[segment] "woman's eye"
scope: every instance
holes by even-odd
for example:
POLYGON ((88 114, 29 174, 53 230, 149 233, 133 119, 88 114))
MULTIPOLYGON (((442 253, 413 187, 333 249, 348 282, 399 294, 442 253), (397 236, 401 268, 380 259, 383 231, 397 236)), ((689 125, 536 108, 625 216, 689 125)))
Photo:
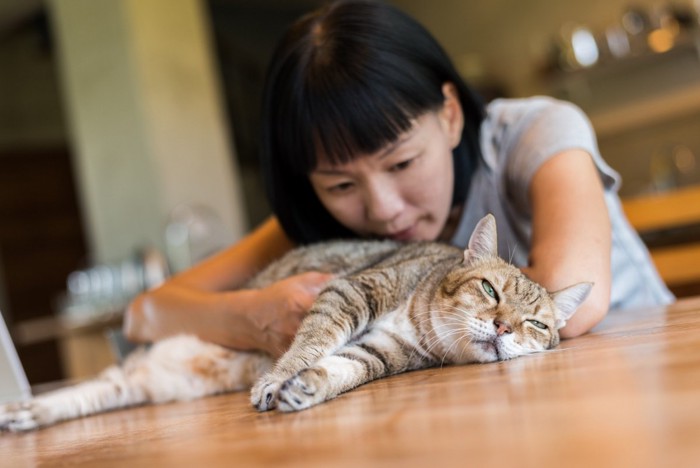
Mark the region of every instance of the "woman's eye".
POLYGON ((413 159, 410 159, 403 161, 391 166, 390 171, 393 172, 398 172, 403 170, 407 168, 413 163, 413 159))
POLYGON ((545 324, 536 320, 535 320, 532 319, 527 321, 529 322, 538 328, 539 328, 543 330, 547 330, 548 328, 549 327, 545 324))
POLYGON ((495 290, 489 281, 485 280, 482 280, 482 286, 485 292, 490 296, 495 299, 498 299, 495 290))
POLYGON ((344 182, 346 183, 342 183, 334 185, 328 188, 327 190, 332 193, 342 193, 347 191, 352 188, 353 184, 349 182, 344 182))

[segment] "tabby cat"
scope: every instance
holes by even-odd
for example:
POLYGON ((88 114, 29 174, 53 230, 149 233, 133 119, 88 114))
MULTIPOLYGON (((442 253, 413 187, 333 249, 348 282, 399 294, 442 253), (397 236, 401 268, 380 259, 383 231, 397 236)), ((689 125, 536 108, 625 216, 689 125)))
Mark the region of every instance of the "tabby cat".
POLYGON ((369 381, 397 373, 439 365, 498 361, 552 348, 559 343, 558 331, 590 292, 591 283, 581 283, 551 294, 497 256, 495 219, 490 214, 477 224, 466 251, 442 244, 426 242, 403 244, 387 241, 337 241, 296 249, 256 276, 246 287, 258 288, 294 274, 314 270, 337 274, 320 294, 299 329, 291 347, 276 363, 264 353, 234 351, 184 335, 162 340, 149 349, 141 349, 129 356, 122 366, 109 367, 99 378, 23 402, 0 407, 0 428, 15 431, 30 430, 65 420, 138 404, 185 400, 253 387, 250 400, 257 410, 295 411, 313 406, 369 381))

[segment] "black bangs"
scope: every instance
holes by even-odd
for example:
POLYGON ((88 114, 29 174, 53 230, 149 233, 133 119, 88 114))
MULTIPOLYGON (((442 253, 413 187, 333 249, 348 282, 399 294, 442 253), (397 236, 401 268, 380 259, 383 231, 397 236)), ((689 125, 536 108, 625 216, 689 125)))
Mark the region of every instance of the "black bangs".
POLYGON ((323 207, 309 182, 308 175, 316 168, 320 158, 332 164, 344 164, 360 156, 377 152, 411 129, 415 120, 427 112, 440 109, 444 102, 443 85, 450 82, 456 86, 465 119, 462 141, 454 151, 455 182, 453 205, 464 201, 479 152, 479 127, 484 116, 484 104, 463 81, 443 49, 420 24, 394 7, 383 2, 363 0, 340 0, 302 18, 290 27, 276 48, 267 71, 264 95, 261 147, 261 163, 268 196, 275 215, 289 237, 297 243, 305 243, 340 237, 351 237, 355 235, 337 222, 323 207))
MULTIPOLYGON (((442 84, 450 80, 438 74, 432 64, 417 62, 409 50, 416 45, 409 41, 403 44, 395 39, 406 27, 374 13, 368 14, 360 3, 343 15, 334 15, 332 8, 327 14, 309 17, 304 29, 305 35, 296 39, 302 45, 285 58, 297 66, 282 73, 288 77, 287 83, 278 83, 283 89, 277 97, 279 125, 289 127, 283 131, 288 138, 290 131, 295 137, 292 145, 287 144, 283 158, 288 159, 289 167, 306 175, 316 167, 319 151, 329 163, 346 163, 360 155, 375 152, 398 139, 400 135, 412 128, 413 120, 425 112, 439 108, 443 101, 442 84)), ((435 47, 425 55, 442 52, 436 44, 428 44, 435 47)), ((414 31, 406 31, 404 37, 410 38, 414 31)), ((291 31, 290 35, 298 34, 298 28, 291 31)))
POLYGON ((298 119, 300 135, 305 135, 314 147, 307 150, 311 157, 307 159, 307 167, 299 168, 308 172, 314 169, 319 154, 332 164, 347 163, 358 156, 376 152, 397 140, 401 134, 411 129, 415 119, 428 110, 437 109, 443 99, 439 84, 436 92, 430 93, 423 84, 402 73, 398 64, 384 63, 384 70, 373 70, 350 59, 355 65, 354 69, 319 70, 312 78, 300 98, 307 100, 298 107, 309 111, 298 119), (391 88, 386 83, 387 73, 393 75, 391 88))

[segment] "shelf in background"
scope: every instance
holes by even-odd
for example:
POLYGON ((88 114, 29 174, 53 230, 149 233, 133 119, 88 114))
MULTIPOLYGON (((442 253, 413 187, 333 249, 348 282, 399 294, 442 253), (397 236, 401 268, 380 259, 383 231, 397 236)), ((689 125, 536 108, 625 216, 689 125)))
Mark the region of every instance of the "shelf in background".
POLYGON ((657 194, 640 196, 623 200, 623 208, 632 226, 638 231, 649 247, 654 263, 665 282, 673 289, 700 284, 700 239, 698 227, 700 223, 700 185, 657 194), (683 241, 673 242, 665 242, 672 236, 683 241), (649 241, 653 238, 654 242, 649 241))

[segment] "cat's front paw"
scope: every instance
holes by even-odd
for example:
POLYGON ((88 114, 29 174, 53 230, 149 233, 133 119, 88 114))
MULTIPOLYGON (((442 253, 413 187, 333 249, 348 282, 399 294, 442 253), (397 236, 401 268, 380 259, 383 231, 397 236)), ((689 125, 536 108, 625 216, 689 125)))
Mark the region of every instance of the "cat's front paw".
POLYGON ((251 404, 259 411, 268 411, 274 409, 277 405, 278 391, 286 379, 277 377, 273 374, 267 374, 262 377, 253 387, 251 391, 251 404))
POLYGON ((303 410, 322 402, 328 399, 328 386, 327 375, 323 369, 305 369, 295 376, 287 380, 280 388, 278 394, 278 410, 285 412, 289 412, 303 410))
POLYGON ((33 430, 51 424, 50 410, 32 401, 16 403, 0 406, 0 431, 23 432, 33 430))

